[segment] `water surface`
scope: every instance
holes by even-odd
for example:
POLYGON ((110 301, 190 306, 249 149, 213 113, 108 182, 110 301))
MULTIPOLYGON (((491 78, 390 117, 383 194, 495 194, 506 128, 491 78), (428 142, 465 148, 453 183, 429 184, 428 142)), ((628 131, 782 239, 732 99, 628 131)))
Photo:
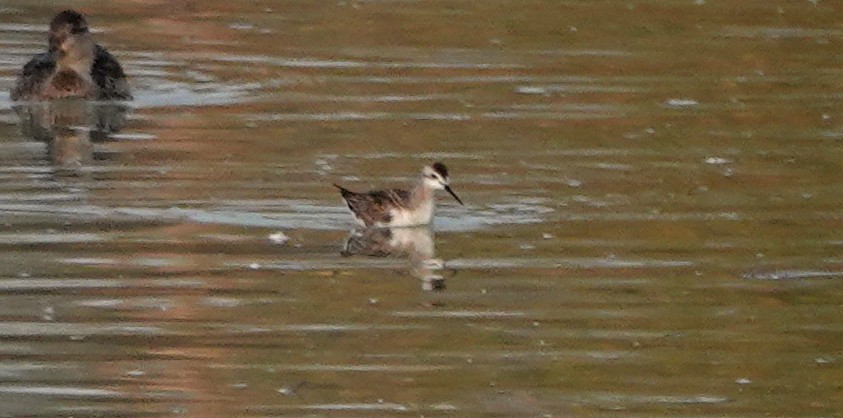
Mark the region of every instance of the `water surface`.
MULTIPOLYGON (((244 2, 80 4, 101 43, 123 61, 137 99, 124 109, 76 103, 53 113, 15 111, 5 92, 0 100, 0 416, 718 416, 839 416, 843 280, 841 188, 843 81, 841 6, 834 1, 640 1, 244 2), (465 207, 442 195, 434 229, 388 236, 417 244, 385 257, 371 257, 372 250, 342 255, 353 226, 331 182, 356 189, 407 184, 432 159, 447 162, 465 207), (61 122, 62 129, 46 130, 20 120, 61 122)), ((52 8, 14 0, 0 9, 0 89, 7 93, 21 64, 42 48, 52 8)), ((387 238, 360 235, 371 247, 387 238)))

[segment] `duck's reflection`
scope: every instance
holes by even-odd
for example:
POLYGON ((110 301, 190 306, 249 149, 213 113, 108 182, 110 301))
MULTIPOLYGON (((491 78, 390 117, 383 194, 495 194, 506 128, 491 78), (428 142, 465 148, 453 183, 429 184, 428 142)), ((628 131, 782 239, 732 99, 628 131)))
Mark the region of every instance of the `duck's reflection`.
POLYGON ((120 130, 125 124, 127 108, 124 104, 112 102, 92 102, 81 99, 62 99, 57 101, 19 103, 14 106, 14 110, 18 114, 23 135, 46 144, 48 158, 53 166, 63 172, 76 173, 94 159, 94 150, 93 143, 106 140, 109 135, 120 130))
POLYGON ((345 256, 361 255, 375 257, 386 257, 407 258, 410 263, 410 271, 412 275, 420 279, 424 290, 445 290, 445 281, 440 272, 444 266, 444 261, 435 257, 435 248, 432 230, 428 227, 402 227, 400 228, 379 228, 357 229, 351 231, 343 246, 341 254, 345 256))

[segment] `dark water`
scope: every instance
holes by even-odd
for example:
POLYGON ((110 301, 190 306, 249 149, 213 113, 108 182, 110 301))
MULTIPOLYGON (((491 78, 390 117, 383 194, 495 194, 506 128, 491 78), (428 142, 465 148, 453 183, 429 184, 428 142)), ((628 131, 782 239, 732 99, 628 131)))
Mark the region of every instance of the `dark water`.
POLYGON ((843 3, 832 1, 653 1, 130 2, 81 4, 99 40, 124 62, 137 98, 127 108, 74 102, 13 110, 7 93, 21 64, 42 47, 53 8, 14 1, 0 9, 0 236, 0 416, 558 416, 686 416, 690 417, 841 416, 843 379, 843 211, 840 204, 843 157, 843 3), (363 254, 340 255, 353 226, 331 182, 357 189, 406 184, 430 160, 446 161, 465 207, 442 195, 435 227, 359 237, 363 254), (365 256, 389 241, 403 243, 390 257, 365 256))

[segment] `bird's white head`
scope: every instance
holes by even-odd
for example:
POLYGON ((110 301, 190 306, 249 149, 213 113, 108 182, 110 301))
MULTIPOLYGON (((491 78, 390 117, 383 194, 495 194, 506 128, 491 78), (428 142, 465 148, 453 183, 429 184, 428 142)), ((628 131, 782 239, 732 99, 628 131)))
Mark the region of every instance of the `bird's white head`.
POLYGON ((422 171, 422 181, 425 187, 434 190, 445 190, 449 193, 461 204, 463 204, 459 197, 453 192, 449 186, 449 181, 448 170, 444 164, 440 162, 436 162, 424 167, 422 171))
POLYGON ((436 163, 425 166, 422 171, 422 179, 426 187, 435 190, 442 190, 449 184, 449 180, 447 168, 441 163, 436 163))

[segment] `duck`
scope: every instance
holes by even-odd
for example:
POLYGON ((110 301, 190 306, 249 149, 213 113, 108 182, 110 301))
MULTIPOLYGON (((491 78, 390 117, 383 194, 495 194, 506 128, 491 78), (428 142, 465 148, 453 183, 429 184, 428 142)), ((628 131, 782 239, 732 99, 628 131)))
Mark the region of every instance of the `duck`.
POLYGON ((83 15, 73 10, 64 10, 56 15, 50 23, 47 52, 37 54, 23 67, 11 92, 10 96, 13 101, 44 101, 72 97, 96 100, 129 100, 133 99, 124 71, 118 60, 103 47, 94 41, 86 20, 83 15))

